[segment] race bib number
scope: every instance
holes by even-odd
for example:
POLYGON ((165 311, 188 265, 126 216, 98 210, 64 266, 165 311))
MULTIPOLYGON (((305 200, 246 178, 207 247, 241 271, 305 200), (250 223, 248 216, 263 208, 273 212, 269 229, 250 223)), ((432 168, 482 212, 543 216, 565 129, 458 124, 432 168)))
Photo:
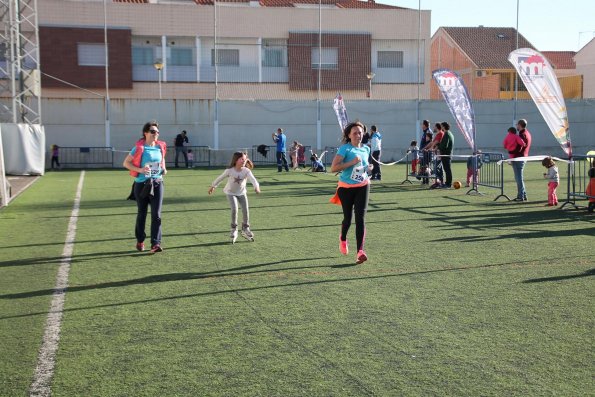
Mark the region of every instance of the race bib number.
POLYGON ((159 162, 149 162, 145 164, 150 166, 150 173, 151 177, 155 177, 159 175, 160 167, 160 166, 159 162))
POLYGON ((353 167, 353 169, 351 175, 351 179, 357 182, 361 182, 365 181, 368 177, 367 172, 367 167, 361 165, 359 166, 353 167))

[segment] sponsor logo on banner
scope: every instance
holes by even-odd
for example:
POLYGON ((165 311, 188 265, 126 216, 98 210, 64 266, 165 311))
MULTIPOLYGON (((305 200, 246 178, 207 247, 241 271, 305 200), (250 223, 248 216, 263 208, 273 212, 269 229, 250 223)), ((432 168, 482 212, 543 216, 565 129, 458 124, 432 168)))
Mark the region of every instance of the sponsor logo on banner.
POLYGON ((545 57, 537 51, 527 48, 522 48, 514 51, 509 54, 508 59, 515 68, 528 91, 530 95, 554 136, 568 156, 572 154, 567 111, 562 92, 557 78, 553 69, 545 57))
POLYGON ((452 71, 447 69, 440 69, 432 72, 433 77, 453 116, 461 132, 472 149, 475 149, 475 130, 474 113, 467 90, 462 80, 459 75, 452 71))
POLYGON ((333 104, 333 108, 336 114, 339 125, 342 132, 349 122, 347 113, 343 98, 339 92, 334 100, 333 104))

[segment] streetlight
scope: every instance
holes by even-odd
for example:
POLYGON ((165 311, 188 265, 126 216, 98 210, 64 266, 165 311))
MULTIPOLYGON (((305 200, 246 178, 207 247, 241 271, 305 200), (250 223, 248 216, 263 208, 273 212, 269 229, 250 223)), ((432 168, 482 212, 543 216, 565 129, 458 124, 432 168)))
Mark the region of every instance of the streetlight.
POLYGON ((158 72, 159 92, 159 99, 162 99, 161 79, 161 76, 162 70, 164 66, 163 61, 160 59, 159 59, 155 61, 153 65, 154 67, 158 72))
POLYGON ((369 82, 369 86, 368 97, 372 98, 371 97, 372 84, 372 80, 375 76, 375 74, 374 72, 370 72, 366 75, 369 82))

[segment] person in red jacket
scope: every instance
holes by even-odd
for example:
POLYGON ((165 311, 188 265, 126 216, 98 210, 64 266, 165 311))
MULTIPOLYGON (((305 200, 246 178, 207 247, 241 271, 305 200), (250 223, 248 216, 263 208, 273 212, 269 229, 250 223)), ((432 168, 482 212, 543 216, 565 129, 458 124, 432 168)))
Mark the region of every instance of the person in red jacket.
POLYGON ((587 196, 589 196, 588 212, 593 213, 595 209, 595 167, 589 168, 588 175, 590 179, 585 192, 587 196))
POLYGON ((145 228, 148 206, 151 205, 151 253, 162 252, 161 241, 162 236, 161 227, 161 212, 164 190, 163 177, 167 172, 165 161, 166 146, 165 142, 159 140, 159 126, 157 121, 149 121, 143 127, 143 137, 136 142, 135 146, 126 157, 123 164, 135 178, 133 189, 138 209, 135 228, 136 246, 137 251, 144 251, 144 241, 146 237, 145 228), (150 186, 148 195, 143 192, 145 186, 150 186))
MULTIPOLYGON (((527 196, 525 188, 524 179, 524 168, 527 161, 518 161, 513 163, 513 168, 515 172, 515 178, 517 185, 518 192, 517 197, 514 201, 527 201, 527 196)), ((530 132, 526 128, 528 122, 524 119, 520 119, 517 123, 517 128, 519 137, 523 140, 524 144, 518 157, 525 157, 529 156, 529 151, 531 146, 532 140, 530 132)))
MULTIPOLYGON (((523 157, 525 142, 517 133, 517 129, 514 127, 510 127, 506 136, 503 142, 503 147, 508 151, 510 159, 521 157, 523 157)), ((513 200, 518 201, 526 201, 526 195, 523 178, 523 170, 525 165, 525 161, 514 161, 510 163, 512 165, 517 185, 517 197, 513 200)))

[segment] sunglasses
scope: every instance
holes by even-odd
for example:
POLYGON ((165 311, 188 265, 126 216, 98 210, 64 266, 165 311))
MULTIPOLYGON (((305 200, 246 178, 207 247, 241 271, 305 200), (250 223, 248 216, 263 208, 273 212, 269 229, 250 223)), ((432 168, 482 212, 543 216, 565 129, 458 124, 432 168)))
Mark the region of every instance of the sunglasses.
POLYGON ((154 129, 150 129, 148 132, 154 135, 154 134, 158 134, 159 132, 159 131, 154 129))

